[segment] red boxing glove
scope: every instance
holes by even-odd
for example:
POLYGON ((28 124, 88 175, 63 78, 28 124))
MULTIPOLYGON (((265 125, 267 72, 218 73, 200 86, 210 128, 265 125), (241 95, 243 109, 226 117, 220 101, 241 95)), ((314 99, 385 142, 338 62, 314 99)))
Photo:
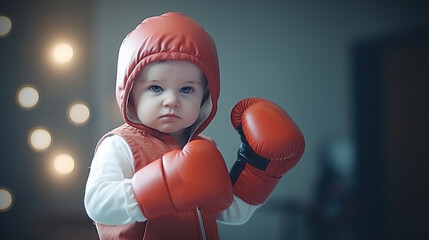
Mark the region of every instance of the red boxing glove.
POLYGON ((203 140, 195 140, 190 142, 181 150, 176 150, 168 152, 160 159, 154 161, 136 172, 132 180, 132 186, 135 197, 145 217, 151 219, 167 215, 177 212, 189 210, 196 207, 218 211, 226 209, 232 202, 232 187, 225 163, 221 154, 215 145, 209 141, 203 140))
POLYGON ((282 176, 289 170, 294 167, 303 154, 305 146, 304 137, 294 122, 284 110, 272 102, 263 99, 255 98, 249 98, 241 101, 236 104, 232 110, 231 115, 231 121, 233 126, 240 134, 242 143, 238 152, 237 160, 230 172, 234 193, 248 203, 256 205, 265 202, 282 176))

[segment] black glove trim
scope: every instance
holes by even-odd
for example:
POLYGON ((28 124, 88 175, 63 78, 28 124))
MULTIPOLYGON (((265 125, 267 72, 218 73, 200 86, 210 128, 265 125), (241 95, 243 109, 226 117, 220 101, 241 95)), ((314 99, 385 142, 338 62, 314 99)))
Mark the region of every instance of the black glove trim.
POLYGON ((242 171, 244 170, 246 162, 239 158, 238 158, 236 162, 234 164, 230 171, 230 177, 232 184, 233 185, 237 180, 242 171))
POLYGON ((244 135, 241 125, 238 126, 237 130, 241 138, 242 143, 238 151, 238 158, 240 158, 244 160, 248 163, 250 164, 254 167, 263 171, 265 171, 270 161, 269 159, 263 157, 256 154, 253 150, 249 145, 244 135))
POLYGON ((270 160, 260 156, 254 152, 252 148, 249 145, 244 135, 241 125, 237 126, 237 132, 239 133, 242 143, 238 151, 237 155, 237 159, 232 168, 230 173, 231 180, 233 185, 238 178, 240 174, 244 169, 246 164, 249 164, 258 169, 264 171, 267 167, 270 161, 270 160))

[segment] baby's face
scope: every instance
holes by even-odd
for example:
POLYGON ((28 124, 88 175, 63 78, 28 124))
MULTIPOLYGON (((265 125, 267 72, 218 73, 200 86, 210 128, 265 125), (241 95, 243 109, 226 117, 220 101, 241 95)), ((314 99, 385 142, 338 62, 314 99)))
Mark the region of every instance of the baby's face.
POLYGON ((205 89, 205 82, 202 71, 195 65, 186 61, 165 61, 148 64, 142 71, 135 80, 131 93, 138 119, 145 125, 165 133, 174 134, 180 133, 193 124, 198 118, 205 89))

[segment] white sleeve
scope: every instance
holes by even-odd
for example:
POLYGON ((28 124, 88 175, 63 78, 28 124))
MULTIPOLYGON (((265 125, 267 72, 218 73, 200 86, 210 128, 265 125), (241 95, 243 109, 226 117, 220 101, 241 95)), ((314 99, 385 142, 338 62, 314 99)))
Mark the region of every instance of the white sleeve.
POLYGON ((105 224, 112 225, 121 225, 130 224, 137 221, 141 222, 146 220, 142 213, 134 196, 132 189, 131 181, 134 171, 133 157, 130 148, 121 136, 113 135, 104 139, 98 147, 91 164, 89 176, 86 185, 84 202, 88 216, 95 221, 105 224))
POLYGON ((257 208, 258 208, 262 205, 252 205, 245 202, 237 196, 233 195, 233 201, 229 208, 219 213, 217 217, 217 221, 225 224, 232 225, 240 225, 246 223, 250 218, 257 208))

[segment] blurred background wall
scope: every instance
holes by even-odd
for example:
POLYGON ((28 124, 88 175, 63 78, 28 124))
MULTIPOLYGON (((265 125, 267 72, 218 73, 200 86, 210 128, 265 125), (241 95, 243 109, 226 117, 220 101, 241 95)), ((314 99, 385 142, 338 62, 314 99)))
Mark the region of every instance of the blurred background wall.
MULTIPOLYGON (((404 238, 427 239, 429 234, 428 159, 427 97, 428 81, 428 1, 222 1, 154 1, 140 0, 44 1, 30 2, 1 0, 0 14, 11 20, 11 29, 0 37, 1 113, 0 208, 0 239, 96 239, 96 232, 83 207, 84 187, 95 144, 104 133, 122 123, 115 101, 114 91, 117 55, 122 39, 143 19, 169 11, 182 12, 197 20, 214 39, 217 45, 221 70, 221 93, 218 114, 204 133, 215 139, 230 168, 234 162, 240 139, 229 124, 229 112, 236 102, 245 97, 261 97, 276 102, 288 112, 303 132, 306 140, 306 151, 299 164, 283 178, 265 205, 260 208, 246 224, 239 226, 219 225, 221 239, 339 239, 404 238), (47 147, 34 150, 29 139, 30 132, 37 127, 48 131, 51 140, 47 147), (24 85, 37 90, 39 97, 35 107, 18 106, 19 92, 24 85), (61 42, 67 43, 74 49, 71 60, 62 64, 52 60, 52 50, 61 42), (69 116, 71 107, 77 103, 77 118, 84 117, 89 108, 89 119, 76 122, 69 116)), ((10 22, 1 18, 0 31, 7 28, 10 22)), ((44 144, 44 131, 35 143, 44 144)), ((32 100, 31 88, 24 98, 32 100)))

